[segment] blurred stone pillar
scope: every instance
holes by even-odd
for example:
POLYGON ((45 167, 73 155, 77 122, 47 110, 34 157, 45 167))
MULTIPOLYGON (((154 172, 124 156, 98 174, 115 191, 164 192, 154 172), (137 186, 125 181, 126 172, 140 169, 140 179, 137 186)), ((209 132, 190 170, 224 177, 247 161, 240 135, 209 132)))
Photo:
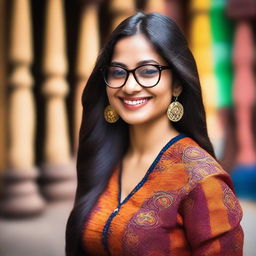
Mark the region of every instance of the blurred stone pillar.
POLYGON ((112 18, 113 16, 112 23, 112 27, 111 25, 112 30, 122 21, 135 13, 135 0, 126 0, 122 1, 118 0, 110 0, 110 11, 112 18))
POLYGON ((226 6, 227 0, 218 0, 220 1, 211 0, 210 19, 211 23, 212 43, 212 47, 214 62, 214 71, 216 79, 217 91, 217 99, 218 115, 223 134, 221 139, 222 143, 221 143, 219 159, 222 166, 226 171, 230 172, 235 165, 234 160, 236 153, 235 131, 233 113, 233 97, 232 93, 233 89, 233 73, 232 54, 234 30, 233 22, 226 16, 226 6))
POLYGON ((232 176, 237 194, 243 198, 256 200, 256 149, 254 144, 253 127, 252 123, 253 113, 253 107, 256 97, 256 92, 255 88, 256 84, 255 77, 255 50, 253 30, 253 23, 255 23, 256 15, 256 2, 245 0, 241 1, 237 0, 230 0, 228 3, 228 9, 227 9, 229 17, 236 20, 235 38, 233 54, 233 61, 235 70, 234 83, 234 96, 236 125, 236 133, 238 145, 237 150, 237 156, 235 160, 237 165, 233 171, 232 176))
MULTIPOLYGON (((6 122, 7 124, 7 106, 6 108, 7 103, 6 96, 7 96, 6 75, 7 67, 6 69, 7 63, 7 56, 6 52, 7 46, 7 41, 5 36, 6 34, 6 3, 4 0, 0 0, 0 61, 0 115, 0 173, 2 172, 5 167, 6 169, 6 158, 7 156, 6 152, 7 142, 6 136, 7 128, 6 122)), ((0 183, 0 195, 1 193, 2 187, 1 180, 0 183)))
POLYGON ((79 32, 77 56, 76 71, 77 82, 75 92, 74 106, 75 106, 74 114, 75 120, 74 119, 75 127, 75 133, 74 137, 75 139, 74 148, 74 152, 77 152, 79 131, 81 123, 82 113, 82 105, 81 103, 82 93, 93 68, 98 54, 99 48, 99 35, 98 12, 98 3, 91 3, 89 6, 84 5, 81 14, 80 28, 79 32))
MULTIPOLYGON (((216 111, 217 101, 216 82, 215 77, 213 73, 213 66, 212 43, 209 15, 210 4, 210 0, 191 0, 190 4, 190 14, 191 18, 190 25, 191 35, 190 39, 191 49, 195 57, 197 64, 202 90, 203 95, 203 99, 205 107, 207 120, 207 125, 210 138, 212 142, 216 142, 221 136, 221 130, 219 124, 217 120, 217 109, 216 111)), ((215 148, 217 146, 214 144, 215 148)))
POLYGON ((183 9, 185 8, 183 0, 166 0, 165 6, 166 10, 164 14, 165 14, 168 16, 178 24, 180 29, 185 33, 185 24, 184 20, 188 17, 184 17, 184 11, 183 9))
POLYGON ((69 91, 68 85, 65 76, 66 76, 68 67, 66 54, 65 35, 64 9, 62 0, 48 0, 46 8, 45 25, 44 51, 43 60, 43 71, 45 78, 43 85, 42 92, 45 98, 46 103, 45 116, 45 144, 43 145, 44 149, 44 162, 42 165, 42 177, 43 183, 42 190, 47 199, 52 201, 67 200, 73 200, 75 192, 75 166, 71 159, 67 114, 65 98, 69 91))
MULTIPOLYGON (((144 10, 148 13, 155 12, 160 13, 162 14, 167 15, 166 0, 156 0, 158 1, 152 0, 147 0, 145 6, 144 10)), ((175 2, 177 2, 176 0, 175 2)))
POLYGON ((237 23, 235 34, 235 40, 234 51, 233 55, 235 71, 234 84, 234 97, 236 114, 237 126, 238 152, 236 162, 239 164, 246 164, 250 165, 256 163, 256 153, 254 145, 252 130, 252 108, 255 101, 255 88, 254 65, 254 53, 253 32, 252 28, 248 22, 244 21, 241 21, 237 23))
POLYGON ((8 152, 8 167, 4 174, 4 190, 3 197, 0 208, 1 214, 10 217, 19 217, 37 214, 41 212, 45 208, 45 203, 38 191, 36 180, 38 173, 38 169, 34 166, 35 150, 35 108, 34 99, 32 91, 33 79, 30 72, 30 67, 33 58, 32 49, 31 26, 30 6, 28 0, 14 0, 12 6, 11 15, 9 59, 12 66, 11 76, 9 81, 11 88, 9 102, 9 136, 10 138, 8 152))

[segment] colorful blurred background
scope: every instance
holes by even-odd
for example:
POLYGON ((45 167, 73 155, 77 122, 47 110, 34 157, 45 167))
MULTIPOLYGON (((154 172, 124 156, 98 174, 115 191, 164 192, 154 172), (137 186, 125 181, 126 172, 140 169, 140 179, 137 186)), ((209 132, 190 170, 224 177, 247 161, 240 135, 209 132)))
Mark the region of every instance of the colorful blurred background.
POLYGON ((120 21, 139 10, 147 12, 157 12, 167 15, 176 21, 185 35, 197 62, 206 110, 209 134, 219 161, 227 172, 231 174, 236 191, 244 211, 242 223, 245 235, 244 255, 251 256, 256 255, 256 137, 256 116, 255 112, 256 94, 255 58, 256 42, 256 0, 94 0, 0 0, 0 228, 0 256, 64 256, 64 242, 66 221, 72 207, 76 185, 76 161, 77 141, 81 116, 81 95, 98 53, 109 34, 120 21))

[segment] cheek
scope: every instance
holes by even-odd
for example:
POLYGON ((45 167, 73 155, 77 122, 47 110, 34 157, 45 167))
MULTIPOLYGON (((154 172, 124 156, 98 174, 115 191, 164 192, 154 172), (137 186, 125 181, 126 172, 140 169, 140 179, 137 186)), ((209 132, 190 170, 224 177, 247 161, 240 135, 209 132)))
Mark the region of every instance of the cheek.
POLYGON ((113 96, 114 93, 111 89, 107 87, 106 89, 107 95, 109 102, 110 104, 112 102, 114 95, 113 96))
POLYGON ((160 111, 167 110, 168 107, 171 102, 171 97, 172 99, 171 93, 170 93, 166 91, 164 92, 163 93, 158 95, 158 97, 156 97, 156 103, 157 107, 160 111))
POLYGON ((157 88, 156 89, 154 93, 153 91, 154 95, 155 93, 156 99, 161 106, 164 105, 169 104, 171 102, 172 96, 172 92, 170 83, 166 83, 164 84, 160 84, 162 85, 157 88))

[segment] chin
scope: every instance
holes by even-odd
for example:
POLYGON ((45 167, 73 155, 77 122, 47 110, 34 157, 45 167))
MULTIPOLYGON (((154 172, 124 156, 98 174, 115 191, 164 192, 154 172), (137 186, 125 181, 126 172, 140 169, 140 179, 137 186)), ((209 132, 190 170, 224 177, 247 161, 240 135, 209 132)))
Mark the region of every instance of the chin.
POLYGON ((120 115, 121 119, 125 122, 130 125, 140 125, 148 122, 150 120, 147 118, 144 117, 146 116, 140 117, 138 116, 134 117, 136 116, 131 117, 133 116, 120 115))
POLYGON ((144 113, 144 115, 133 116, 121 115, 120 116, 124 122, 125 122, 129 125, 142 125, 149 124, 157 120, 157 118, 156 117, 148 116, 147 117, 144 113))
POLYGON ((148 123, 140 120, 125 120, 123 121, 129 125, 134 125, 132 126, 138 125, 142 125, 146 123, 148 123))

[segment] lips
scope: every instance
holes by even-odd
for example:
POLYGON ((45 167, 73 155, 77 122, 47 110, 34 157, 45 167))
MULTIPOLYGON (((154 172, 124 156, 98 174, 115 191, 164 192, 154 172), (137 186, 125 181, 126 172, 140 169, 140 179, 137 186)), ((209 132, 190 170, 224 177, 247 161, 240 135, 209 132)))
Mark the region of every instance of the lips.
POLYGON ((145 106, 152 97, 119 97, 119 98, 123 104, 127 109, 131 109, 133 110, 141 108, 143 106, 145 106))

